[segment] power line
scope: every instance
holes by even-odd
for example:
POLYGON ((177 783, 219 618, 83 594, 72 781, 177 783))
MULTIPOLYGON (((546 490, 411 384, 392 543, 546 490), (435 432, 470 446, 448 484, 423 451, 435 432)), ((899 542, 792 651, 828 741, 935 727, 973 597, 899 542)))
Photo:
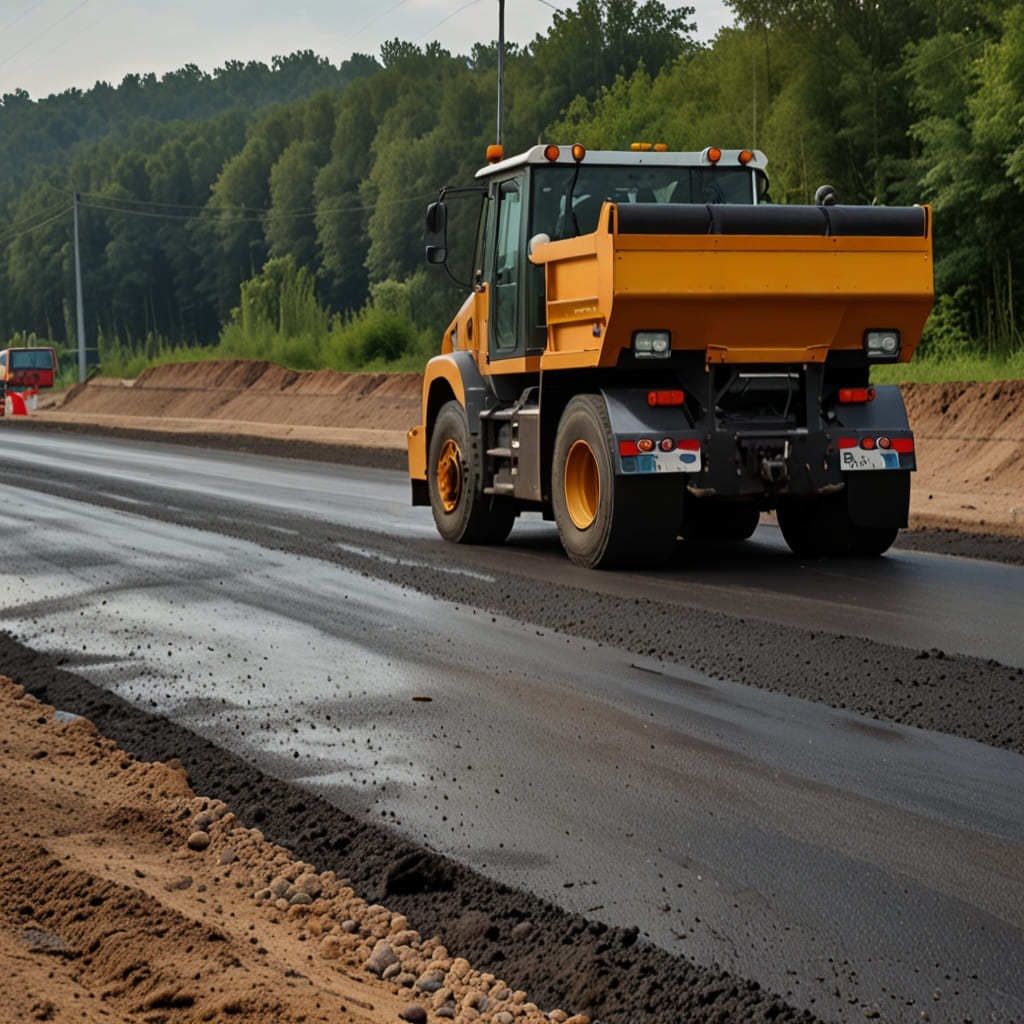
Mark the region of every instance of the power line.
MULTIPOLYGON (((0 243, 6 244, 17 238, 34 232, 41 229, 58 220, 72 210, 71 205, 64 205, 46 219, 31 226, 14 230, 22 224, 26 224, 34 218, 27 218, 23 221, 8 226, 0 231, 0 243)), ((44 212, 35 216, 45 216, 44 212)))
POLYGON ((44 29, 35 36, 31 38, 19 49, 7 55, 0 59, 0 67, 7 65, 51 32, 56 27, 76 13, 90 2, 90 0, 82 0, 77 6, 52 22, 44 29))
POLYGON ((386 202, 377 202, 369 205, 323 206, 313 210, 289 211, 262 210, 250 208, 238 208, 239 215, 230 210, 206 207, 181 207, 197 211, 192 214, 177 214, 162 212, 159 208, 167 205, 173 208, 175 204, 151 204, 156 208, 142 209, 116 205, 121 202, 144 202, 136 200, 107 200, 102 197, 91 198, 85 193, 80 193, 80 206, 94 210, 152 219, 190 223, 232 224, 239 223, 262 223, 273 221, 311 219, 319 216, 371 212, 380 207, 400 206, 428 201, 435 196, 433 191, 386 202))

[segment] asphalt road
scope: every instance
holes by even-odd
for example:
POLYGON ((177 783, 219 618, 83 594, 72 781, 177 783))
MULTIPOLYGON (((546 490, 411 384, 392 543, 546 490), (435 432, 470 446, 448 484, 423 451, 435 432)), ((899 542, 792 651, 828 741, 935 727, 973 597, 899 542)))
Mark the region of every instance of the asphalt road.
POLYGON ((3 627, 28 646, 58 655, 79 674, 355 814, 383 821, 418 843, 588 917, 639 930, 670 952, 750 978, 825 1019, 1024 1020, 1024 757, 1017 745, 1024 678, 1024 568, 905 552, 872 561, 801 561, 789 555, 774 527, 761 527, 751 543, 699 552, 681 546, 675 563, 656 573, 592 574, 563 558, 552 526, 537 519, 519 524, 503 549, 454 548, 437 540, 428 510, 410 508, 402 473, 18 430, 0 448, 0 470, 7 481, 0 521, 4 542, 3 627), (989 700, 962 726, 954 704, 989 700), (984 732, 990 718, 1009 719, 1008 739, 984 732))

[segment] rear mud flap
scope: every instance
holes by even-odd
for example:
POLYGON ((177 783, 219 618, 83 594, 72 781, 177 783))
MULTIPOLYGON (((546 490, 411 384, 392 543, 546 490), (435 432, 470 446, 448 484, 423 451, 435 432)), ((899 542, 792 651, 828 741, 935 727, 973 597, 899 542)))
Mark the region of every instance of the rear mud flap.
POLYGON ((905 528, 908 524, 910 492, 910 471, 880 471, 845 473, 848 515, 853 523, 866 527, 892 527, 905 528))

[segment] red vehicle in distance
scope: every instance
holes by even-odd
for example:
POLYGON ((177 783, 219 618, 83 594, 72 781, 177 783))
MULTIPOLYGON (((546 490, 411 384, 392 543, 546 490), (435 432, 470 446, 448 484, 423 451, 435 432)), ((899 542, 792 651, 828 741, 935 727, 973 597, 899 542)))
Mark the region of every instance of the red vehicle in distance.
POLYGON ((29 407, 33 407, 40 388, 53 388, 57 371, 57 357, 54 349, 49 347, 15 347, 0 350, 0 415, 25 415, 29 407))

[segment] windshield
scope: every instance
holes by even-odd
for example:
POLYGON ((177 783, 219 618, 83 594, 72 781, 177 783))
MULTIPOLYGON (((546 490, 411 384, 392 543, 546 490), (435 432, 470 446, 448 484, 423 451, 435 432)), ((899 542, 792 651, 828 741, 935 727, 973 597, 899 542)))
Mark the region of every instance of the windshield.
POLYGON ((53 352, 49 349, 29 349, 21 350, 15 349, 10 351, 9 363, 11 370, 26 370, 30 369, 53 370, 53 352))
POLYGON ((748 168, 733 168, 681 166, 592 166, 580 165, 578 169, 570 166, 538 167, 534 171, 533 223, 531 233, 546 233, 553 239, 566 238, 595 231, 602 201, 656 203, 739 204, 754 205, 763 179, 748 168))

